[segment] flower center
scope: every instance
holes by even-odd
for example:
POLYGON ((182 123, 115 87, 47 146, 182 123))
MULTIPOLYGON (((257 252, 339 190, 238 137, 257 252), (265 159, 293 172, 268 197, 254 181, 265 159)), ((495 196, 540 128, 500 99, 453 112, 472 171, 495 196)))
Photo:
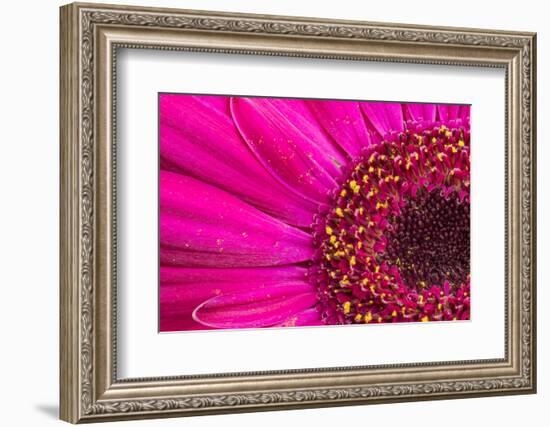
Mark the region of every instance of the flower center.
POLYGON ((449 195, 447 199, 442 196, 440 191, 434 190, 430 192, 423 190, 414 198, 409 199, 399 214, 393 216, 389 219, 390 225, 387 235, 388 244, 384 253, 380 258, 392 265, 397 266, 404 283, 409 287, 422 287, 440 285, 446 280, 452 283, 460 283, 466 281, 469 273, 470 253, 470 203, 461 202, 454 192, 449 195))
POLYGON ((470 238, 469 213, 469 170, 470 166, 469 131, 463 127, 449 129, 441 125, 434 128, 386 135, 384 142, 366 148, 333 197, 333 205, 315 221, 315 239, 319 249, 316 265, 311 268, 312 278, 317 285, 321 314, 326 323, 354 323, 450 320, 469 316, 469 242, 470 238))

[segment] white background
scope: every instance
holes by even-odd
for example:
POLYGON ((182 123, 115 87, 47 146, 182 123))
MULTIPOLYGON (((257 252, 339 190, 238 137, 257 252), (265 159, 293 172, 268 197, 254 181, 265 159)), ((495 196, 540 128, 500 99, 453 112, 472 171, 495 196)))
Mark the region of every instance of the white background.
MULTIPOLYGON (((0 229, 0 282, 6 292, 2 295, 0 313, 3 350, 0 354, 0 367, 2 412, 0 416, 4 425, 57 425, 58 377, 58 147, 58 1, 27 1, 3 5, 4 22, 0 28, 3 58, 0 74, 1 123, 0 132, 3 151, 0 157, 0 195, 2 202, 0 229)), ((404 424, 411 427, 437 422, 447 426, 490 425, 541 425, 548 416, 550 378, 546 365, 550 352, 547 329, 550 317, 544 303, 550 296, 546 286, 550 270, 545 260, 550 248, 546 235, 549 227, 542 219, 550 215, 550 195, 546 189, 550 172, 541 166, 550 161, 550 153, 543 138, 550 130, 541 118, 550 116, 550 104, 546 76, 550 74, 549 35, 543 2, 532 1, 487 3, 466 0, 446 7, 439 1, 411 2, 358 2, 353 0, 302 2, 291 0, 261 2, 230 0, 142 1, 134 0, 135 4, 250 12, 430 24, 529 30, 538 32, 539 156, 539 221, 538 234, 539 256, 539 394, 535 395, 323 409, 282 412, 272 412, 170 420, 130 422, 123 425, 179 425, 184 423, 189 426, 237 425, 242 426, 294 424, 324 425, 369 423, 373 425, 404 424)))
POLYGON ((504 69, 357 62, 273 57, 237 56, 143 50, 123 50, 118 57, 117 127, 118 137, 118 236, 117 285, 119 319, 118 375, 122 378, 310 368, 499 358, 504 357, 504 163, 504 69), (253 329, 224 331, 201 331, 157 334, 158 249, 158 147, 156 143, 158 132, 157 99, 159 92, 226 93, 256 95, 432 102, 472 103, 472 133, 472 235, 471 258, 472 308, 471 321, 334 327, 253 329), (217 357, 219 347, 224 349, 224 358, 217 357), (343 343, 354 343, 352 351, 343 343), (487 166, 491 166, 491 174, 484 173, 487 166))

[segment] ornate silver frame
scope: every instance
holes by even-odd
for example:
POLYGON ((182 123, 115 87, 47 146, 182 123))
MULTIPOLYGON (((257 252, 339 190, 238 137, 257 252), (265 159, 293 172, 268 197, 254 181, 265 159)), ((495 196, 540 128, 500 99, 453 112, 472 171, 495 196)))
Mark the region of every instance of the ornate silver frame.
POLYGON ((145 418, 436 399, 536 392, 536 328, 535 308, 536 274, 535 68, 536 36, 531 33, 343 21, 90 4, 73 4, 61 7, 61 30, 60 133, 61 137, 60 346, 61 419, 74 423, 137 418, 145 418), (504 359, 269 372, 166 378, 116 379, 116 261, 115 110, 116 56, 118 47, 328 58, 499 67, 506 69, 506 198, 506 338, 504 359))

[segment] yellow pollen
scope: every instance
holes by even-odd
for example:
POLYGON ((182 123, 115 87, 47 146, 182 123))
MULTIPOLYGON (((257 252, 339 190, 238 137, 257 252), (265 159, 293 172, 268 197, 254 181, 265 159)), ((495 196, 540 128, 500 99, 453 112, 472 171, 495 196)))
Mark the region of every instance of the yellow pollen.
POLYGON ((452 133, 449 131, 448 130, 445 134, 446 137, 449 138, 452 136, 452 133))
POLYGON ((465 144, 463 140, 459 140, 458 145, 460 147, 464 147, 465 144))
POLYGON ((340 196, 343 197, 344 197, 348 194, 347 193, 346 189, 342 189, 341 193, 340 191, 340 196))
POLYGON ((394 310, 391 314, 392 317, 396 317, 397 316, 397 312, 394 310))
POLYGON ((431 143, 436 143, 437 140, 434 136, 431 141, 433 142, 431 143))
POLYGON ((358 231, 360 233, 362 233, 366 230, 364 226, 359 226, 358 231))
POLYGON ((438 307, 438 310, 441 310, 442 309, 442 305, 440 302, 437 307, 438 307))
POLYGON ((362 207, 360 207, 359 210, 360 215, 363 215, 364 211, 364 208, 362 207))
POLYGON ((374 168, 373 166, 370 166, 368 170, 370 172, 368 173, 373 173, 375 169, 374 168))
POLYGON ((425 317, 421 318, 421 321, 424 322, 429 322, 429 317, 427 316, 423 316, 425 317))
POLYGON ((418 301, 420 304, 423 304, 424 299, 423 295, 420 295, 418 301))
POLYGON ((375 272, 378 273, 380 269, 380 267, 381 266, 377 265, 375 267, 375 272))
POLYGON ((338 207, 339 208, 336 208, 335 212, 337 215, 338 216, 342 218, 343 216, 344 218, 344 215, 342 209, 338 207))
POLYGON ((329 226, 326 226, 325 230, 326 232, 326 234, 331 235, 333 233, 333 229, 329 226))
POLYGON ((440 152, 437 156, 440 161, 442 161, 444 156, 444 154, 440 152))
POLYGON ((358 322, 360 322, 362 319, 362 315, 358 313, 355 317, 355 321, 358 322))
POLYGON ((349 301, 346 301, 343 306, 344 312, 346 314, 348 314, 350 312, 351 304, 349 301))
POLYGON ((365 323, 369 323, 372 319, 372 315, 370 311, 368 311, 364 318, 365 323))
POLYGON ((451 151, 452 153, 456 153, 458 152, 457 148, 453 146, 452 148, 451 146, 451 151))
POLYGON ((399 176, 395 176, 394 178, 394 182, 397 182, 395 183, 399 182, 400 178, 399 176))
POLYGON ((325 256, 326 260, 330 261, 331 259, 331 258, 330 254, 326 254, 325 256))
POLYGON ((357 246, 358 249, 361 249, 362 245, 362 241, 358 241, 357 246))
POLYGON ((330 243, 333 244, 336 242, 337 238, 335 235, 331 235, 330 238, 330 243))
POLYGON ((362 179, 364 183, 367 183, 369 179, 368 175, 364 175, 362 179))
POLYGON ((356 257, 354 256, 353 255, 350 259, 350 265, 354 266, 355 264, 356 266, 356 257))

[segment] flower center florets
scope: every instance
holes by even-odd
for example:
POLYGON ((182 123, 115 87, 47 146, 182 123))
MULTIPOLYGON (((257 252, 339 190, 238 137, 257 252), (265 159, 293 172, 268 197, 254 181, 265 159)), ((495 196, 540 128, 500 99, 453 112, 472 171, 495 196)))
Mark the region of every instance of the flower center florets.
POLYGON ((463 318, 469 312, 470 168, 469 130, 461 126, 450 129, 442 125, 428 129, 395 133, 386 136, 381 143, 368 147, 347 174, 347 178, 333 196, 333 205, 317 219, 315 236, 319 249, 317 263, 312 275, 317 284, 322 318, 328 323, 357 323, 450 320, 463 318))

